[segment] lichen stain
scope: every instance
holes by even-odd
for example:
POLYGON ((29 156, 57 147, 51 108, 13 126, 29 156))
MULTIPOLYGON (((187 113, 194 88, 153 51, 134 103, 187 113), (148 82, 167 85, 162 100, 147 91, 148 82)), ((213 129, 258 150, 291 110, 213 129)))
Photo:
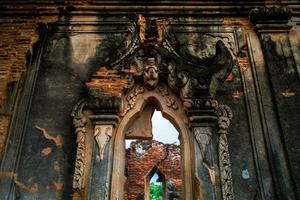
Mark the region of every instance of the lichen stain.
POLYGON ((72 36, 71 38, 71 42, 73 53, 73 58, 75 62, 79 64, 87 62, 89 58, 94 57, 97 51, 97 47, 99 43, 100 44, 102 39, 99 35, 93 34, 88 34, 90 35, 86 35, 86 37, 82 37, 82 35, 72 36))
POLYGON ((56 191, 61 191, 63 187, 63 183, 59 182, 54 182, 54 184, 56 191))
POLYGON ((56 160, 53 167, 54 171, 59 172, 60 171, 60 167, 58 162, 56 160))
POLYGON ((235 75, 234 77, 233 73, 230 73, 226 79, 226 82, 233 82, 235 79, 235 75))
POLYGON ((50 186, 48 185, 47 184, 45 188, 48 192, 50 190, 50 186))
POLYGON ((201 182, 197 176, 195 176, 195 193, 196 199, 194 200, 203 200, 203 192, 201 192, 201 182))
POLYGON ((5 177, 14 178, 18 175, 16 173, 10 172, 0 172, 0 177, 5 177))
POLYGON ((37 125, 34 127, 42 132, 44 137, 48 140, 52 140, 54 143, 55 141, 55 143, 57 147, 61 147, 62 145, 62 137, 60 135, 56 135, 55 137, 49 134, 46 129, 41 127, 37 125))
POLYGON ((240 99, 242 95, 242 92, 241 92, 237 90, 232 93, 232 98, 235 99, 240 99))
POLYGON ((295 92, 294 92, 290 89, 284 89, 281 93, 282 96, 286 97, 290 97, 295 96, 295 92))
POLYGON ((47 156, 51 154, 52 153, 52 149, 49 147, 45 148, 44 148, 41 153, 42 153, 42 156, 47 156))
POLYGON ((31 186, 30 187, 25 185, 25 184, 21 182, 16 179, 14 179, 14 183, 17 184, 15 185, 21 189, 31 193, 36 193, 38 190, 38 184, 36 184, 36 183, 31 186))
MULTIPOLYGON (((17 173, 9 172, 0 172, 0 177, 8 177, 12 179, 13 179, 14 182, 16 186, 23 190, 24 190, 31 193, 36 193, 38 190, 38 184, 36 184, 36 183, 29 187, 30 186, 27 186, 23 183, 19 181, 18 182, 17 175, 18 177, 17 173)), ((31 181, 31 178, 28 180, 31 181)))
POLYGON ((212 184, 214 185, 216 181, 215 172, 214 166, 212 166, 205 162, 203 162, 204 165, 208 170, 212 184))

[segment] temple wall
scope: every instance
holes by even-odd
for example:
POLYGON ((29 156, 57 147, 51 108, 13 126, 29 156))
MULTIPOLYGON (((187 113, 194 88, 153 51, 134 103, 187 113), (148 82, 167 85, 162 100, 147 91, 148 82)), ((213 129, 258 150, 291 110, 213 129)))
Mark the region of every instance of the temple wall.
MULTIPOLYGON (((100 88, 119 96, 130 87, 130 76, 136 72, 136 66, 120 66, 113 68, 109 65, 125 53, 135 38, 131 31, 136 12, 147 9, 149 17, 172 18, 170 26, 180 39, 183 47, 186 43, 195 46, 187 50, 199 57, 203 56, 201 42, 206 40, 210 41, 222 40, 231 52, 236 63, 222 86, 216 90, 215 99, 219 102, 228 105, 234 114, 229 131, 228 139, 235 199, 298 199, 300 194, 300 137, 298 133, 300 129, 300 28, 299 3, 285 1, 269 3, 267 7, 283 5, 293 9, 291 19, 283 22, 275 15, 274 20, 263 23, 250 19, 248 14, 252 8, 264 6, 267 2, 262 1, 236 2, 225 6, 220 2, 213 4, 203 2, 196 5, 172 5, 167 8, 153 5, 137 5, 130 3, 106 5, 99 1, 41 1, 34 3, 19 1, 15 3, 4 1, 0 24, 0 184, 0 196, 4 199, 71 199, 73 195, 72 184, 76 154, 76 136, 71 114, 74 106, 78 101, 88 96, 88 87, 100 88), (98 82, 92 80, 100 77, 104 81, 98 82)), ((91 181, 96 185, 88 191, 89 199, 105 199, 111 189, 107 186, 110 179, 106 172, 110 169, 111 142, 106 147, 104 160, 100 162, 96 161, 98 152, 95 141, 94 146, 91 181)), ((213 181, 206 171, 203 180, 208 183, 213 181)), ((213 171, 218 179, 221 171, 216 167, 213 171)), ((202 166, 198 166, 197 171, 209 170, 202 166)), ((221 199, 213 197, 204 189, 210 199, 221 199)), ((211 52, 215 52, 213 47, 206 46, 211 52)), ((196 154, 201 150, 195 147, 196 154)))

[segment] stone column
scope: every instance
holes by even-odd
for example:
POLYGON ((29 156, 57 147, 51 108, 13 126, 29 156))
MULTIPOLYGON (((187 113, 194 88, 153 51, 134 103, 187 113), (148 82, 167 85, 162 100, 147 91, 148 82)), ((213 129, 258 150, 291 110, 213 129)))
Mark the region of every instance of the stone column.
MULTIPOLYGON (((257 81, 255 84, 259 95, 261 118, 263 126, 263 131, 270 164, 271 171, 274 183, 276 195, 279 199, 289 199, 287 200, 297 199, 296 189, 293 184, 293 177, 291 176, 286 151, 293 157, 293 153, 288 150, 295 147, 285 149, 285 146, 290 146, 289 140, 299 140, 300 137, 297 137, 300 126, 298 122, 300 115, 299 95, 300 91, 299 86, 300 82, 296 68, 295 61, 292 54, 291 45, 289 39, 289 32, 292 26, 288 23, 292 15, 290 10, 285 7, 263 7, 254 9, 250 13, 250 21, 256 25, 256 32, 261 43, 263 58, 259 57, 255 57, 258 51, 251 42, 256 40, 253 32, 249 36, 250 55, 255 55, 251 58, 257 81), (255 65, 264 59, 265 65, 255 65)), ((266 195, 263 199, 269 199, 266 195)), ((295 175, 300 174, 295 171, 295 175)))
POLYGON ((207 199, 212 200, 220 199, 225 200, 234 200, 233 185, 232 179, 230 157, 227 136, 229 133, 228 129, 230 125, 233 115, 230 108, 225 105, 219 105, 217 101, 211 100, 202 100, 198 99, 193 101, 193 107, 187 111, 189 118, 194 140, 196 165, 196 181, 195 187, 197 199, 203 200, 207 199))
MULTIPOLYGON (((193 105, 187 112, 190 122, 191 129, 193 134, 195 159, 195 180, 195 188, 197 200, 203 200, 207 199, 212 200, 218 199, 217 197, 219 192, 217 188, 218 183, 218 179, 219 173, 217 158, 217 151, 216 147, 217 141, 217 136, 214 132, 217 119, 216 115, 213 108, 209 106, 205 108, 202 104, 207 100, 193 99, 193 105)), ((209 105, 210 103, 208 100, 207 102, 209 105)))
POLYGON ((120 103, 120 99, 115 96, 107 94, 103 94, 96 98, 93 97, 89 100, 89 104, 93 111, 93 114, 89 115, 89 119, 90 118, 94 126, 94 131, 93 150, 91 168, 91 179, 89 187, 88 195, 88 199, 97 199, 108 200, 110 195, 110 186, 112 170, 113 148, 113 142, 112 138, 117 124, 119 119, 118 114, 120 103))

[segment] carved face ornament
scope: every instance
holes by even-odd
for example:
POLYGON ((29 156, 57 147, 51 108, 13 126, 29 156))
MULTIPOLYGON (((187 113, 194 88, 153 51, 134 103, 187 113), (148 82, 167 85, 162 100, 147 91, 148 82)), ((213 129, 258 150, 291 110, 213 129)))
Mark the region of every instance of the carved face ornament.
POLYGON ((145 85, 149 87, 150 89, 154 89, 157 85, 159 76, 158 71, 158 70, 157 66, 155 62, 155 58, 148 58, 146 64, 146 65, 144 69, 143 76, 145 85))

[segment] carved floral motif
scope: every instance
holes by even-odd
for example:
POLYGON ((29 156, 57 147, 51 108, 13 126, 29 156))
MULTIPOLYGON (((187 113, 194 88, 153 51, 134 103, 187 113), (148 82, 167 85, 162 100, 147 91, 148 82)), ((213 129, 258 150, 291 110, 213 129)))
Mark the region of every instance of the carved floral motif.
POLYGON ((85 187, 84 183, 85 165, 85 135, 87 132, 86 126, 88 122, 88 120, 87 116, 85 116, 83 112, 83 108, 87 105, 86 101, 83 100, 76 104, 71 115, 73 117, 73 121, 75 128, 75 132, 77 135, 76 144, 77 142, 77 150, 76 157, 74 174, 73 181, 73 188, 81 190, 85 187))
POLYGON ((158 89, 158 90, 162 95, 164 98, 166 102, 166 105, 171 108, 175 110, 179 109, 178 108, 178 105, 175 99, 170 96, 168 91, 167 87, 163 86, 159 86, 158 89))
POLYGON ((133 92, 126 97, 127 103, 126 107, 125 105, 125 109, 124 111, 121 115, 121 116, 125 116, 128 112, 129 111, 135 107, 137 98, 140 94, 144 93, 145 89, 142 85, 140 85, 136 86, 133 90, 133 92))

